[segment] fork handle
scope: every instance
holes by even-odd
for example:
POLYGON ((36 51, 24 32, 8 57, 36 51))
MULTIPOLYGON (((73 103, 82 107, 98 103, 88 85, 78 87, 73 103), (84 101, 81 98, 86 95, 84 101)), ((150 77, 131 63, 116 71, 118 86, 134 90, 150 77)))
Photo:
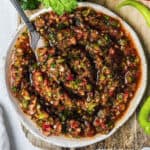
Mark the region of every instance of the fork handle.
POLYGON ((34 32, 35 30, 35 28, 26 15, 20 5, 18 1, 19 0, 10 0, 13 5, 16 9, 19 14, 22 18, 27 26, 30 32, 34 32))

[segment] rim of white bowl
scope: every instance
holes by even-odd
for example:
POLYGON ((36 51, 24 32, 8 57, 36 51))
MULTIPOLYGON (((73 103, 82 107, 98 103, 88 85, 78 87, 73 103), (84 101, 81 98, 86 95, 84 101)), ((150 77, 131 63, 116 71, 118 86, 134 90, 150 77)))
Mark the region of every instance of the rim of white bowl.
MULTIPOLYGON (((131 116, 135 111, 140 102, 141 101, 145 91, 147 83, 147 64, 145 54, 139 39, 137 35, 130 25, 129 25, 121 18, 113 12, 106 8, 100 5, 94 3, 84 2, 80 2, 78 7, 90 7, 96 10, 115 18, 119 19, 122 24, 127 32, 129 32, 133 41, 137 48, 138 53, 141 58, 141 63, 142 75, 140 83, 138 88, 134 97, 131 101, 129 106, 123 117, 118 121, 113 129, 107 134, 106 135, 98 134, 93 137, 87 138, 80 138, 78 139, 74 138, 70 138, 62 136, 55 136, 45 137, 33 123, 33 121, 28 118, 21 110, 21 109, 18 105, 17 99, 13 97, 10 91, 9 83, 8 78, 8 71, 9 61, 8 61, 11 55, 13 46, 15 41, 19 34, 25 26, 24 24, 19 26, 8 49, 7 54, 5 66, 5 78, 7 89, 8 92, 11 100, 12 105, 13 105, 18 116, 23 125, 37 138, 47 143, 58 146, 72 148, 87 146, 106 139, 115 133, 131 116)), ((45 12, 51 11, 51 9, 43 9, 38 12, 32 15, 30 19, 34 19, 41 14, 45 12)))

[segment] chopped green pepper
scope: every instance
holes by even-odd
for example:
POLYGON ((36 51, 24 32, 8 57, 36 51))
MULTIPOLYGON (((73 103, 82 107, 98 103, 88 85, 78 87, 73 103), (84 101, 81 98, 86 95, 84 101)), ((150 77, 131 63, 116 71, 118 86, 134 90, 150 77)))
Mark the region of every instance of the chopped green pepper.
POLYGON ((65 29, 64 28, 68 25, 64 23, 60 23, 57 25, 59 30, 65 29))
POLYGON ((91 91, 92 90, 92 86, 89 84, 86 85, 87 90, 91 91))
POLYGON ((12 91, 15 92, 19 91, 18 90, 17 87, 13 86, 15 87, 12 87, 12 91))
POLYGON ((38 76, 38 81, 41 82, 43 81, 43 77, 42 76, 38 76))
POLYGON ((43 112, 41 112, 38 117, 38 119, 43 120, 43 119, 47 119, 49 117, 47 113, 43 112))
POLYGON ((27 95, 22 97, 26 100, 30 100, 30 96, 27 95))
POLYGON ((29 102, 28 100, 23 100, 22 103, 22 107, 26 109, 28 108, 29 102))
POLYGON ((150 113, 150 96, 149 96, 144 104, 141 109, 139 115, 139 122, 142 128, 144 129, 145 133, 150 135, 150 119, 149 121, 150 113))
POLYGON ((64 59, 59 59, 58 58, 57 63, 62 63, 66 60, 64 59))
POLYGON ((87 110, 89 114, 92 114, 95 109, 95 108, 97 104, 92 102, 90 102, 89 104, 88 102, 87 110))
POLYGON ((51 68, 55 68, 56 66, 55 62, 54 64, 53 62, 51 65, 51 68))
POLYGON ((82 11, 82 15, 85 17, 88 16, 91 10, 90 7, 89 9, 82 11))

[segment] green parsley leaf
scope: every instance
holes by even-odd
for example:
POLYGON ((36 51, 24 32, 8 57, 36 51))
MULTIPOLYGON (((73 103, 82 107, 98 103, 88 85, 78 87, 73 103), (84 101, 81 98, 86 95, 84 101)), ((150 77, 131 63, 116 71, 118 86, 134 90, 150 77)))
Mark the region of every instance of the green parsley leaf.
POLYGON ((50 7, 59 15, 61 15, 65 12, 70 12, 76 8, 77 6, 77 0, 38 0, 46 6, 46 7, 50 7))
POLYGON ((22 8, 25 10, 30 10, 37 9, 40 3, 38 0, 19 0, 20 3, 22 8))

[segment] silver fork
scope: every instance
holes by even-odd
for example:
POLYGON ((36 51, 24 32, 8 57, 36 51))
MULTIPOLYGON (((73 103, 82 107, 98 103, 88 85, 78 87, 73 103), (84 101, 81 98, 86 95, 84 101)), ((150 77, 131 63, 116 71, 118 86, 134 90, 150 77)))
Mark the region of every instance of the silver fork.
POLYGON ((30 36, 29 35, 30 39, 30 45, 32 49, 32 50, 34 53, 37 60, 38 60, 37 49, 37 48, 45 46, 44 45, 44 38, 41 36, 40 35, 36 30, 34 26, 28 18, 21 7, 18 1, 19 0, 10 0, 13 5, 16 9, 19 14, 20 15, 27 26, 29 30, 30 36))

